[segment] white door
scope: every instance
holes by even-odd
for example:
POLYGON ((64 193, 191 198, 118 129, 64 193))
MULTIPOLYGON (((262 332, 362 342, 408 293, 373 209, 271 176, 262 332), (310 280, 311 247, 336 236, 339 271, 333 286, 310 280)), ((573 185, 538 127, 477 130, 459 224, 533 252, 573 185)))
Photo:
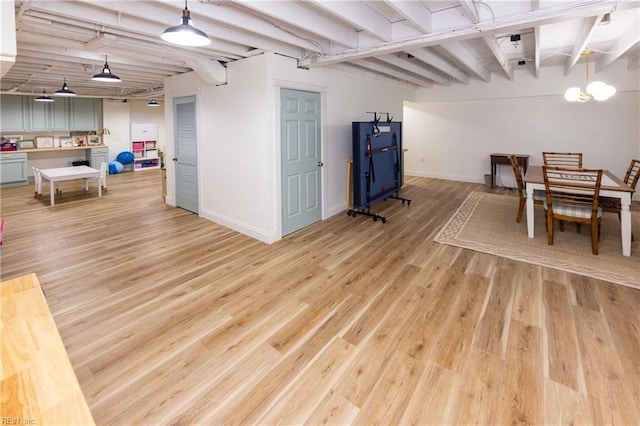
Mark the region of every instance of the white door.
POLYGON ((309 92, 281 89, 281 159, 282 211, 282 236, 286 235, 320 220, 322 211, 321 200, 322 191, 321 168, 321 133, 320 94, 309 92))

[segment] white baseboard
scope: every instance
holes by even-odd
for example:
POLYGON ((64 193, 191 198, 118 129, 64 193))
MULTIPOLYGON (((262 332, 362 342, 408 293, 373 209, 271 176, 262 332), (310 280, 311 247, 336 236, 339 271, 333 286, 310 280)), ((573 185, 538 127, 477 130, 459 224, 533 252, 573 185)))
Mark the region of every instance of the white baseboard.
POLYGON ((472 176, 452 175, 448 174, 428 173, 417 171, 413 171, 405 170, 405 175, 410 176, 424 177, 438 179, 457 181, 465 182, 480 183, 484 183, 484 176, 480 177, 472 176))
POLYGON ((276 231, 265 231, 245 224, 224 216, 208 211, 204 210, 200 212, 200 217, 202 217, 218 224, 268 244, 272 244, 282 238, 276 234, 276 231))

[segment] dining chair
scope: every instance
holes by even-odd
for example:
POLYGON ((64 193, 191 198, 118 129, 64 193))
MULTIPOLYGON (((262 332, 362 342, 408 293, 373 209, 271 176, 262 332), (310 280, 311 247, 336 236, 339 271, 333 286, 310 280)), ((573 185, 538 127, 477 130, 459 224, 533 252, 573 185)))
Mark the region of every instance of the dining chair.
POLYGON ((32 168, 34 175, 34 198, 36 199, 40 198, 40 197, 42 193, 42 177, 41 177, 39 169, 34 166, 32 168))
POLYGON ((104 162, 102 162, 100 168, 100 174, 99 183, 102 187, 102 191, 105 192, 107 191, 107 177, 108 163, 104 162))
MULTIPOLYGON (((34 198, 39 199, 42 195, 42 189, 43 187, 42 176, 39 169, 33 166, 32 168, 34 175, 34 198)), ((61 197, 62 193, 61 188, 61 182, 57 182, 55 191, 57 195, 61 197)))
POLYGON ((543 158, 543 162, 545 166, 569 167, 578 168, 582 168, 582 153, 560 152, 542 152, 543 158))
POLYGON ((599 195, 603 169, 579 169, 568 167, 556 167, 542 166, 546 193, 544 205, 547 217, 547 225, 548 245, 553 245, 554 229, 554 220, 558 218, 562 230, 562 222, 567 221, 591 225, 591 239, 592 251, 593 255, 598 255, 598 244, 600 232, 600 222, 602 215, 602 209, 599 205, 599 195))
MULTIPOLYGON (((526 191, 520 166, 517 159, 516 155, 510 154, 508 158, 512 167, 517 185, 517 189, 519 197, 519 206, 516 219, 516 223, 520 223, 526 202, 526 191)), ((545 198, 545 194, 543 191, 535 190, 533 196, 535 204, 542 204, 545 198)))
MULTIPOLYGON (((640 179, 640 160, 636 159, 632 159, 625 174, 624 180, 625 184, 631 188, 632 192, 631 196, 633 197, 637 184, 640 179)), ((599 198, 600 206, 604 212, 616 213, 621 221, 621 202, 619 198, 603 197, 599 198)), ((632 241, 635 241, 633 234, 631 235, 632 241)))

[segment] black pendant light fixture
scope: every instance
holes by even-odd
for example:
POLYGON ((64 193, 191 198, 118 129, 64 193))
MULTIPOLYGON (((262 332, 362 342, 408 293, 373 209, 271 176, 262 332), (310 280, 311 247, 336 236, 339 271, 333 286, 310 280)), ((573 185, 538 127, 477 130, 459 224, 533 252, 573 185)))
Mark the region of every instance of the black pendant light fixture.
POLYGON ((147 103, 147 106, 152 107, 158 107, 159 105, 159 103, 154 99, 153 99, 147 103))
POLYGON ((170 43, 179 45, 196 47, 205 46, 211 43, 211 42, 207 35, 202 31, 192 26, 192 22, 190 17, 190 13, 187 7, 187 0, 185 0, 185 7, 181 20, 181 24, 168 28, 162 33, 161 38, 170 43))
POLYGON ((54 102, 54 99, 46 94, 46 90, 44 88, 43 91, 42 95, 35 98, 35 101, 40 102, 54 102))
POLYGON ((64 83, 61 89, 55 92, 54 91, 54 95, 59 96, 76 96, 76 93, 70 90, 67 85, 65 77, 64 82, 64 83))
POLYGON ((91 79, 95 81, 106 82, 121 82, 122 80, 116 75, 112 73, 109 67, 107 60, 107 56, 105 54, 105 63, 102 72, 94 75, 91 79))

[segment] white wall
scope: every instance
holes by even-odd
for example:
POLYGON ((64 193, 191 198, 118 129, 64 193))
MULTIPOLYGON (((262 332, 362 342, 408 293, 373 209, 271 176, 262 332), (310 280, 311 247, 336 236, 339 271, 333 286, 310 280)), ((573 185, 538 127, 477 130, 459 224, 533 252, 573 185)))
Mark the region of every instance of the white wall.
POLYGON ((0 77, 4 77, 9 70, 14 65, 17 52, 15 14, 15 4, 14 0, 1 0, 0 5, 0 77))
MULTIPOLYGON (((402 120, 403 100, 413 100, 414 89, 405 85, 371 80, 331 69, 298 70, 294 59, 271 54, 265 54, 227 64, 228 84, 221 86, 207 86, 193 73, 165 79, 165 99, 167 103, 173 97, 196 94, 197 102, 200 215, 221 224, 266 242, 273 242, 281 238, 279 92, 281 87, 322 93, 323 219, 345 210, 346 162, 351 155, 351 121, 370 121, 371 115, 367 111, 388 111, 397 120, 402 120)), ((168 202, 172 203, 173 170, 169 164, 167 168, 168 202)), ((167 134, 172 134, 171 111, 167 106, 167 134)), ((167 146, 168 155, 173 153, 171 141, 167 146)))
POLYGON ((123 151, 131 151, 131 146, 129 138, 130 111, 129 104, 116 100, 103 99, 103 126, 110 131, 110 135, 104 135, 103 142, 108 146, 109 154, 108 158, 109 162, 114 161, 119 153, 123 151))
POLYGON ((277 155, 278 164, 276 171, 280 170, 280 124, 279 88, 286 88, 319 92, 322 94, 323 116, 323 182, 327 188, 324 203, 324 218, 340 213, 345 210, 346 173, 346 161, 352 157, 352 121, 370 121, 374 117, 366 111, 388 112, 395 121, 403 121, 403 101, 414 99, 416 88, 399 83, 373 80, 342 71, 325 68, 302 70, 297 68, 295 60, 273 55, 272 60, 273 65, 274 109, 276 116, 275 123, 277 155))
POLYGON ((278 239, 273 211, 275 206, 275 184, 273 173, 275 155, 272 126, 273 114, 268 96, 267 73, 267 59, 263 55, 232 63, 227 65, 228 85, 203 87, 199 95, 198 113, 200 117, 198 152, 199 168, 200 214, 206 218, 264 241, 270 242, 278 239))
MULTIPOLYGON (((584 166, 610 169, 622 178, 631 159, 640 157, 640 70, 627 71, 625 61, 618 61, 599 74, 592 76, 591 81, 598 79, 614 85, 619 91, 610 99, 603 102, 592 101, 581 104, 566 102, 563 97, 564 90, 571 86, 585 86, 584 66, 578 65, 568 77, 564 77, 561 68, 542 69, 539 80, 524 72, 517 73, 515 82, 497 78, 491 84, 474 82, 467 86, 438 87, 426 90, 418 90, 415 103, 407 102, 404 109, 404 146, 408 151, 405 156, 405 174, 474 182, 484 182, 484 175, 489 173, 489 155, 494 152, 530 154, 530 164, 542 164, 541 151, 578 151, 584 153, 584 166)), ((516 186, 509 166, 502 166, 499 171, 501 182, 506 186, 516 186)))
POLYGON ((130 128, 130 124, 134 122, 139 123, 156 123, 158 126, 158 146, 161 148, 166 145, 166 138, 164 114, 164 109, 162 104, 158 107, 146 107, 148 101, 144 100, 129 100, 125 102, 118 100, 103 99, 103 126, 108 129, 112 133, 103 137, 103 141, 109 148, 109 161, 114 161, 119 153, 125 151, 131 151, 130 128))

